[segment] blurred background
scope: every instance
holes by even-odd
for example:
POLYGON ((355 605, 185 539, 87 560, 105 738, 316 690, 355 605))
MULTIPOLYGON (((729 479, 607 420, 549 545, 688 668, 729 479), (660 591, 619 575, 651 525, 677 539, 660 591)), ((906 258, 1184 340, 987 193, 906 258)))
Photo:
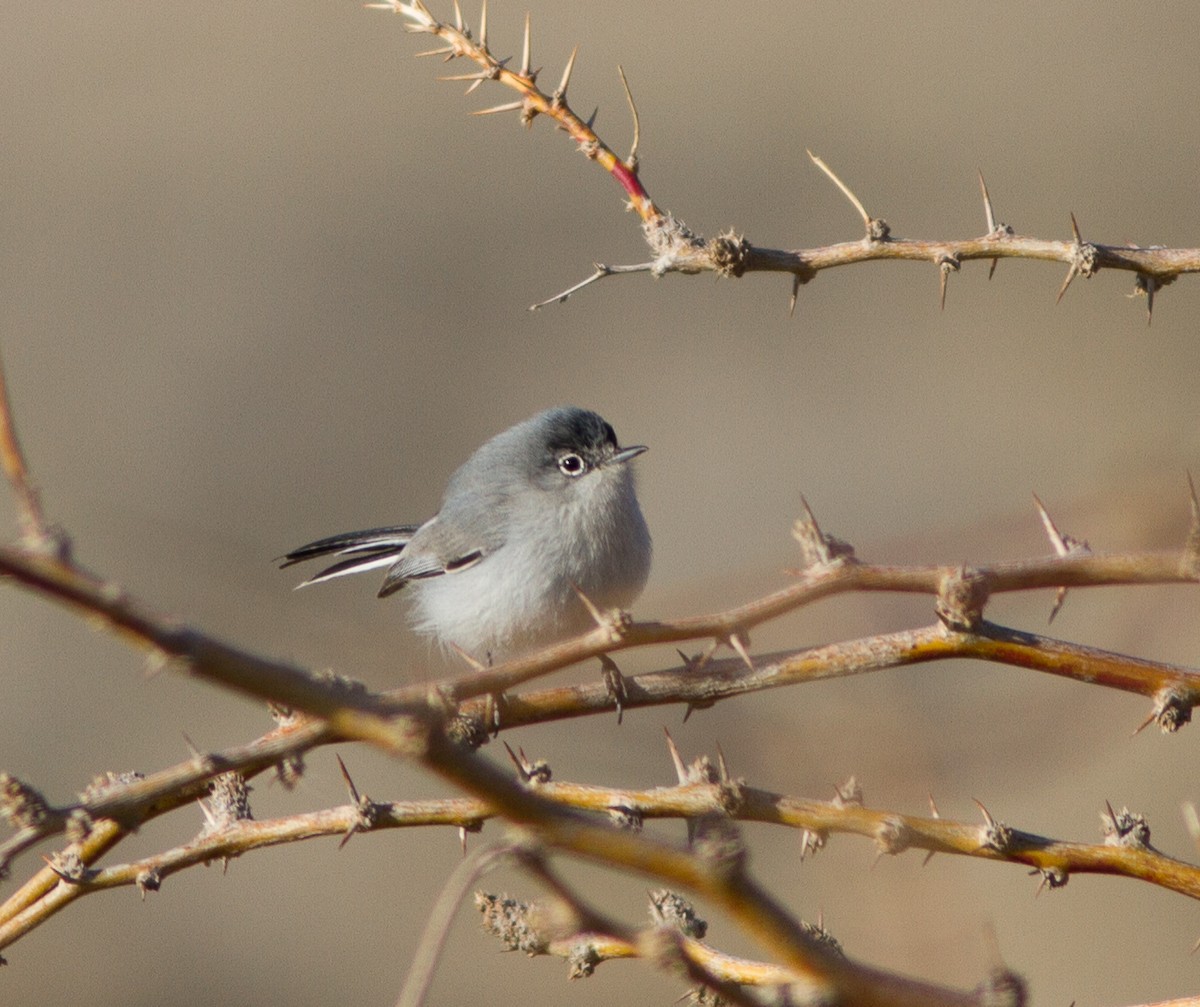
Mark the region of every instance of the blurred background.
MULTIPOLYGON (((79 559, 157 607, 245 647, 388 687, 460 671, 405 629, 402 598, 379 602, 370 576, 297 593, 271 558, 326 533, 430 516, 448 475, 486 437, 555 402, 599 409, 625 440, 653 448, 638 464, 643 504, 655 537, 655 571, 635 615, 668 618, 723 608, 784 584, 797 552, 788 533, 803 491, 825 528, 882 562, 980 562, 1049 552, 1030 498, 1037 491, 1063 529, 1104 550, 1176 547, 1187 530, 1186 469, 1200 472, 1200 281, 1184 278, 1160 294, 1150 329, 1130 274, 1101 273, 1053 303, 1065 269, 1038 263, 967 264, 941 310, 935 268, 890 262, 828 272, 806 287, 789 319, 787 278, 619 277, 536 314, 525 309, 586 276, 593 261, 642 262, 647 254, 615 184, 542 120, 527 134, 512 116, 472 119, 468 111, 508 99, 493 86, 465 98, 396 17, 347 0, 132 4, 103 0, 87 4, 5 4, 0 12, 0 340, 22 435, 51 514, 73 534, 79 559)), ((570 99, 621 154, 632 135, 616 68, 622 63, 641 108, 643 179, 656 201, 708 236, 730 226, 763 246, 806 247, 861 237, 857 215, 803 152, 818 152, 898 236, 957 239, 985 232, 975 170, 984 170, 1000 218, 1024 234, 1067 239, 1073 210, 1086 240, 1196 246, 1200 16, 1192 3, 1161 4, 1144 17, 1117 5, 843 4, 545 3, 532 9, 535 57, 552 87, 573 44, 582 44, 570 99)), ((1195 860, 1178 808, 1196 793, 1197 733, 1131 735, 1149 703, 1020 670, 962 663, 887 672, 742 699, 690 717, 666 708, 506 735, 565 779, 632 787, 672 783, 664 724, 690 759, 721 744, 736 773, 755 785, 818 798, 855 773, 870 805, 923 815, 931 792, 944 816, 976 819, 975 797, 1014 828, 1094 842, 1105 800, 1147 814, 1159 849, 1195 860)), ((175 876, 143 902, 132 889, 88 898, 6 951, 5 1001, 53 1004, 392 1004, 439 886, 461 857, 456 834, 428 830, 295 845, 175 876)), ((753 868, 799 916, 823 919, 853 957, 939 982, 974 986, 991 962, 987 930, 1041 1004, 1124 1004, 1195 993, 1200 912, 1192 901, 1129 880, 1083 877, 1034 900, 1037 879, 1012 866, 911 853, 877 863, 871 843, 847 836, 802 865, 795 833, 749 826, 753 868)), ((248 741, 271 726, 260 706, 169 673, 147 678, 141 654, 12 587, 0 603, 0 765, 65 802, 101 770, 158 770, 202 750, 248 741)), ((683 989, 647 966, 616 962, 568 988, 562 962, 501 955, 463 907, 431 1003, 547 1004, 670 1003, 683 989)), ((1051 632, 1151 658, 1196 664, 1200 638, 1192 590, 1077 590, 1051 632)), ((837 598, 755 632, 753 650, 823 643, 929 622, 930 599, 837 598)), ((345 802, 332 750, 317 751, 298 791, 255 781, 254 811, 261 819, 345 802)), ((444 794, 443 785, 359 748, 342 749, 359 788, 378 800, 444 794)), ((642 919, 646 884, 573 865, 569 871, 611 913, 642 919)), ((123 861, 187 840, 201 824, 199 809, 154 823, 115 853, 123 861)), ((1043 632, 1053 593, 996 600, 993 619, 1043 632)), ((518 54, 524 6, 490 8, 492 48, 518 54)), ((623 657, 627 674, 677 663, 667 649, 623 657)), ((709 916, 715 946, 754 955, 721 918, 709 916)), ((526 878, 501 874, 481 887, 535 896, 526 878)), ((34 853, 17 863, 8 892, 42 863, 34 853)))

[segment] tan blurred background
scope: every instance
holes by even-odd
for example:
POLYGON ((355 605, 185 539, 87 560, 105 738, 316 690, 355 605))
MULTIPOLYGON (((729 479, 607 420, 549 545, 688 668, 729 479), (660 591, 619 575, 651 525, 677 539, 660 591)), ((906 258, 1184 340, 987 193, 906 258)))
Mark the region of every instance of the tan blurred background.
MULTIPOLYGON (((430 515, 448 475, 485 437, 550 404, 569 401, 601 410, 624 439, 653 446, 640 465, 642 498, 656 541, 656 571, 636 614, 664 618, 725 606, 781 584, 796 554, 788 532, 803 491, 825 526, 873 559, 898 562, 990 560, 1048 551, 1029 500, 1037 490, 1067 530, 1106 550, 1173 546, 1186 530, 1185 469, 1200 471, 1200 281, 1184 278, 1160 296, 1152 329, 1125 273, 1078 281, 1056 309, 1060 267, 1004 261, 990 285, 980 264, 953 278, 943 314, 933 267, 886 263, 820 275, 788 319, 785 279, 617 278, 537 315, 524 309, 587 275, 591 261, 640 262, 646 253, 615 185, 541 121, 527 136, 512 117, 471 120, 466 111, 504 99, 440 84, 397 18, 348 1, 102 3, 6 3, 0 11, 0 341, 25 442, 53 515, 74 533, 80 559, 158 606, 247 647, 387 685, 452 671, 404 628, 402 601, 376 602, 370 579, 297 593, 271 557, 325 533, 430 515)), ((1028 235, 1067 238, 1073 209, 1087 239, 1196 246, 1200 12, 1188 2, 1137 12, 1119 5, 645 3, 534 4, 534 56, 554 81, 573 43, 583 43, 571 99, 622 152, 631 133, 615 66, 622 62, 642 109, 644 179, 656 200, 708 235, 732 225, 760 244, 800 248, 860 236, 853 210, 803 154, 818 151, 902 237, 965 237, 985 230, 974 172, 984 169, 1001 218, 1028 235)), ((510 735, 564 778, 632 786, 670 783, 664 723, 690 757, 720 745, 751 783, 814 797, 856 772, 872 805, 920 814, 931 791, 945 816, 975 817, 974 797, 1014 827, 1092 841, 1105 800, 1147 813, 1161 850, 1195 860, 1178 804, 1196 798, 1197 734, 1130 736, 1148 703, 1013 669, 964 664, 910 669, 753 697, 690 718, 667 709, 510 735)), ((8 1004, 391 1004, 439 884, 460 858, 455 835, 429 832, 308 843, 173 877, 143 904, 131 890, 88 898, 8 951, 0 996, 8 1004)), ((1083 877, 1034 901, 1035 880, 1018 867, 911 854, 876 864, 868 842, 847 837, 802 866, 795 834, 750 827, 755 868, 799 915, 824 918, 852 956, 944 983, 974 985, 989 963, 987 927, 1041 1004, 1124 1004, 1197 992, 1200 913, 1192 902, 1131 881, 1083 877)), ((152 771, 187 757, 185 734, 207 750, 251 739, 270 725, 259 706, 169 674, 147 680, 139 654, 12 588, 0 608, 0 765, 65 801, 102 769, 152 771)), ((562 963, 500 955, 464 908, 431 996, 433 1004, 671 1003, 681 988, 646 967, 617 963, 568 988, 562 963)), ((1200 662, 1194 591, 1077 591, 1053 627, 1062 636, 1160 659, 1200 662)), ((928 621, 928 600, 837 599, 755 633, 756 650, 830 641, 928 621)), ((343 802, 332 751, 318 751, 298 792, 256 783, 258 818, 343 802)), ((441 785, 353 747, 342 751, 360 788, 379 800, 444 793, 441 785)), ((640 918, 645 884, 578 869, 605 909, 640 918)), ((155 823, 120 852, 121 860, 187 839, 200 812, 155 823)), ((1051 597, 1000 600, 992 617, 1041 631, 1051 597)), ((516 51, 524 8, 492 3, 494 47, 516 51)), ((716 917, 709 936, 719 947, 754 954, 716 917)), ((675 661, 670 650, 625 658, 629 673, 675 661)), ((499 876, 487 887, 534 895, 524 878, 499 876)), ((41 862, 25 856, 7 890, 41 862)))

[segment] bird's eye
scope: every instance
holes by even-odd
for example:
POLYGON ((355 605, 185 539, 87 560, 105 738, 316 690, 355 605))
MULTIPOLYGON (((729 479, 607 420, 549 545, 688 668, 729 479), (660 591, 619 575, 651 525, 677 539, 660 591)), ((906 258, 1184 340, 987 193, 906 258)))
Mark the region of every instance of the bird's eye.
POLYGON ((557 463, 560 470, 563 474, 569 477, 577 477, 581 475, 585 472, 587 467, 585 462, 579 454, 571 452, 560 456, 557 463))

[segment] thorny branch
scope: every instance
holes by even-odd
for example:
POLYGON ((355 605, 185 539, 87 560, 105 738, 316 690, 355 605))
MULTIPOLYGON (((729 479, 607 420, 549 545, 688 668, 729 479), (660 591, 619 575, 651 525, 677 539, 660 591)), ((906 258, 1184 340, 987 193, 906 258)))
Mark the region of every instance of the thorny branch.
POLYGON ((566 94, 579 49, 571 53, 557 88, 548 94, 537 86, 538 72, 531 64, 531 26, 526 17, 521 68, 509 69, 509 59, 497 57, 488 46, 486 1, 477 37, 467 28, 456 0, 454 23, 441 22, 421 0, 383 0, 366 5, 402 15, 408 31, 437 37, 443 46, 418 54, 440 56, 447 62, 463 58, 480 69, 439 79, 468 83, 467 94, 492 81, 516 93, 518 99, 475 111, 479 115, 515 112, 527 128, 539 114, 550 118, 569 135, 588 158, 595 161, 619 183, 640 220, 652 260, 632 265, 595 264, 593 274, 554 296, 531 306, 531 310, 562 302, 585 287, 610 276, 638 273, 655 275, 709 273, 736 278, 751 272, 787 273, 793 276, 789 309, 794 310, 800 286, 814 279, 821 270, 875 260, 927 261, 938 269, 940 300, 944 309, 948 278, 970 260, 989 260, 989 280, 1002 257, 1064 263, 1068 267, 1058 300, 1076 276, 1090 277, 1103 268, 1135 273, 1134 294, 1147 296, 1147 323, 1152 319, 1155 293, 1182 274, 1200 272, 1200 249, 1170 249, 1158 246, 1108 245, 1084 240, 1071 213, 1072 240, 1053 240, 1020 235, 1008 224, 997 223, 992 201, 981 173, 979 178, 988 231, 980 237, 948 240, 907 239, 894 236, 887 222, 868 213, 860 199, 821 159, 809 152, 810 159, 839 187, 863 221, 866 230, 862 239, 809 249, 782 250, 758 246, 732 230, 707 240, 681 221, 655 204, 639 175, 640 126, 636 107, 623 70, 620 76, 634 119, 634 141, 628 158, 619 158, 595 131, 592 119, 584 120, 571 109, 566 94))
MULTIPOLYGON (((991 626, 981 616, 991 592, 1032 587, 1195 580, 1195 531, 1181 553, 1126 556, 1076 555, 975 569, 870 567, 857 561, 848 545, 822 533, 809 512, 796 531, 807 566, 791 588, 727 613, 675 623, 640 623, 614 616, 580 639, 513 665, 466 676, 436 690, 400 690, 382 696, 244 652, 153 614, 114 586, 86 573, 63 557, 0 549, 0 571, 32 589, 66 603, 197 675, 321 719, 288 726, 231 756, 196 756, 191 763, 152 781, 119 781, 114 794, 102 789, 76 808, 52 810, 18 787, 25 815, 9 857, 38 837, 66 831, 73 844, 11 899, 2 917, 12 940, 90 890, 131 884, 150 891, 175 869, 335 829, 346 836, 394 822, 385 808, 357 797, 352 809, 272 823, 237 821, 200 841, 137 864, 104 869, 92 865, 139 821, 190 800, 198 783, 230 770, 235 762, 251 772, 317 744, 335 740, 364 739, 403 757, 417 759, 484 804, 458 807, 445 821, 469 828, 493 813, 523 824, 545 845, 648 874, 704 894, 719 904, 806 981, 869 995, 871 1002, 902 1003, 928 996, 941 1003, 974 1002, 947 991, 913 987, 867 969, 830 964, 789 917, 739 871, 709 869, 691 853, 612 831, 524 784, 516 784, 470 754, 461 742, 477 743, 489 729, 612 707, 616 701, 607 685, 494 698, 490 696, 593 653, 672 640, 712 638, 708 653, 674 670, 631 678, 620 700, 628 707, 669 701, 701 708, 725 696, 811 678, 869 670, 952 655, 984 657, 1082 677, 1155 697, 1159 723, 1171 730, 1185 722, 1198 696, 1197 676, 1185 669, 1135 660, 991 626), (842 589, 922 591, 936 596, 941 621, 926 629, 757 659, 749 657, 747 628, 842 589), (713 661, 714 647, 723 641, 738 651, 739 661, 713 661)), ((987 832, 962 825, 976 846, 1037 866, 1047 884, 1059 884, 1070 870, 1122 872, 1188 891, 1161 858, 1075 852, 997 826, 989 817, 987 832)), ((890 814, 870 824, 870 833, 888 853, 919 844, 930 827, 890 814)), ((830 827, 802 817, 790 822, 777 803, 769 813, 817 838, 830 827)), ((942 836, 931 848, 960 852, 942 836)))

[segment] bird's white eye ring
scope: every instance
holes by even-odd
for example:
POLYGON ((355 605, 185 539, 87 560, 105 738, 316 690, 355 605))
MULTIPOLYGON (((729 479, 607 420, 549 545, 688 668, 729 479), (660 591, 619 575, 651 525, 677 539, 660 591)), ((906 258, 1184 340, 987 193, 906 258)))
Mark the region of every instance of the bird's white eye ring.
POLYGON ((587 470, 587 466, 583 458, 578 453, 570 452, 560 455, 557 462, 560 471, 565 475, 572 478, 580 476, 587 470))

